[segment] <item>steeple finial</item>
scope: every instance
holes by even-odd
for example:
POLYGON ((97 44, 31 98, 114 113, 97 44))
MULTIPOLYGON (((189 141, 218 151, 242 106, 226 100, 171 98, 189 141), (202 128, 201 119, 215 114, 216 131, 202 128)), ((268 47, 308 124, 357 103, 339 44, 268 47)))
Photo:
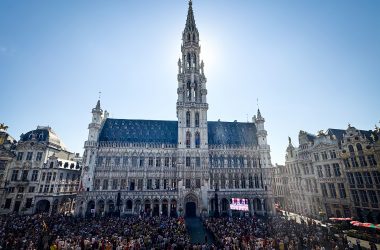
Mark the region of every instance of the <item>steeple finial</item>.
POLYGON ((260 119, 262 118, 261 113, 259 107, 257 113, 257 118, 260 119))
POLYGON ((97 92, 99 93, 99 95, 97 103, 95 109, 100 110, 101 109, 100 105, 101 91, 97 92))
POLYGON ((194 16, 192 6, 192 2, 193 1, 189 0, 189 5, 187 17, 186 24, 186 28, 184 29, 194 30, 196 28, 194 16))

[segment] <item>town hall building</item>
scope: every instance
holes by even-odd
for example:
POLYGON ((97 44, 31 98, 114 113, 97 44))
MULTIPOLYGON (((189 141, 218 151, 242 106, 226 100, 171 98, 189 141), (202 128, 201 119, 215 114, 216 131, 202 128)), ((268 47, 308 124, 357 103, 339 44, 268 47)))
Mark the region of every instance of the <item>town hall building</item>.
POLYGON ((182 35, 181 56, 178 62, 178 79, 176 108, 177 120, 145 120, 109 118, 107 111, 103 111, 99 100, 92 110, 92 120, 88 127, 89 133, 88 138, 84 145, 83 165, 80 188, 76 203, 76 214, 82 216, 104 215, 108 213, 135 214, 145 213, 158 216, 207 216, 215 214, 234 214, 229 205, 232 198, 241 198, 248 199, 249 214, 271 214, 274 210, 271 182, 272 167, 270 153, 270 147, 267 143, 267 132, 264 127, 265 120, 258 109, 251 122, 240 122, 208 121, 207 116, 208 111, 206 79, 204 68, 204 63, 200 58, 199 32, 196 26, 191 2, 190 0, 185 28, 182 35))

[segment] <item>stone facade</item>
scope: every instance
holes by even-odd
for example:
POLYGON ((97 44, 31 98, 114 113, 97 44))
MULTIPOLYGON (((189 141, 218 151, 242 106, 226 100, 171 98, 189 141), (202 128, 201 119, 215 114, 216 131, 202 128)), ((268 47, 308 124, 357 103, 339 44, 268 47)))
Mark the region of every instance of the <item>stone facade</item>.
POLYGON ((74 207, 75 196, 79 186, 80 172, 80 168, 78 156, 68 151, 53 130, 49 127, 43 127, 39 126, 37 129, 21 135, 20 139, 11 150, 14 156, 9 163, 5 176, 6 182, 4 186, 4 195, 1 204, 0 214, 8 213, 12 212, 26 214, 32 214, 36 212, 61 213, 71 212, 74 207))
POLYGON ((7 128, 4 124, 0 124, 0 202, 4 200, 4 197, 6 193, 5 190, 5 186, 7 185, 6 176, 9 166, 14 157, 15 157, 14 150, 16 146, 17 141, 11 136, 6 132, 7 128))
MULTIPOLYGON (((335 129, 329 129, 325 132, 321 131, 316 135, 310 134, 304 131, 299 132, 299 147, 295 148, 289 140, 286 156, 285 172, 289 177, 288 183, 290 194, 284 204, 284 209, 322 219, 333 217, 349 217, 354 216, 363 221, 375 222, 379 223, 380 219, 379 201, 380 197, 380 175, 378 138, 379 130, 371 131, 359 130, 350 126, 345 130, 335 129)), ((279 177, 276 171, 275 178, 279 177)))
POLYGON ((276 205, 278 209, 282 209, 288 206, 287 201, 288 203, 288 195, 290 194, 288 182, 289 182, 289 176, 286 170, 286 169, 285 165, 277 165, 277 163, 273 169, 272 178, 273 176, 272 184, 274 200, 276 205))
POLYGON ((178 97, 176 105, 177 121, 164 121, 117 119, 108 118, 108 112, 101 110, 100 100, 92 111, 92 121, 89 125, 89 135, 84 144, 85 150, 83 158, 82 191, 79 195, 76 213, 83 216, 119 211, 123 214, 136 214, 142 212, 158 215, 176 216, 181 215, 209 215, 215 213, 232 213, 229 209, 230 198, 249 198, 250 213, 265 213, 273 211, 271 180, 272 168, 269 146, 266 139, 267 133, 264 127, 265 121, 259 110, 251 122, 244 123, 236 122, 208 121, 207 114, 208 110, 206 80, 204 72, 204 63, 200 59, 199 33, 195 23, 191 1, 190 0, 186 24, 182 36, 181 57, 178 61, 178 84, 177 91, 178 97))

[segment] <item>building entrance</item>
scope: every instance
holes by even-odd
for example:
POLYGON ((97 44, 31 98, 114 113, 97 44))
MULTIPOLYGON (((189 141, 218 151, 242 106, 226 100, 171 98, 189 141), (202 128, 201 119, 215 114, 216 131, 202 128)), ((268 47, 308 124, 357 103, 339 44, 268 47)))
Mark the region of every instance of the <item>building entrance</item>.
POLYGON ((185 216, 188 217, 195 217, 196 215, 196 203, 194 202, 187 202, 186 205, 186 212, 185 216))

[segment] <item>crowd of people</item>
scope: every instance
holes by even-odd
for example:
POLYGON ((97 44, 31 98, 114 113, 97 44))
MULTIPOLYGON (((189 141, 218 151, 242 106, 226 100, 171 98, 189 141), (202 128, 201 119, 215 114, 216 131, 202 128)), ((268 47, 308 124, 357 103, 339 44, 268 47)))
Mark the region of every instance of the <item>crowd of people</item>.
MULTIPOLYGON (((218 248, 231 250, 238 249, 289 250, 339 250, 362 249, 359 242, 350 242, 345 236, 329 233, 327 228, 321 226, 311 221, 307 222, 298 223, 294 220, 288 220, 282 217, 257 218, 245 217, 241 218, 209 218, 204 221, 205 227, 214 234, 218 248)), ((371 243, 371 249, 376 249, 375 245, 371 243)))
POLYGON ((361 249, 359 245, 349 241, 343 236, 331 234, 323 227, 311 222, 298 223, 293 220, 288 220, 282 217, 234 217, 204 218, 203 222, 205 227, 214 238, 208 239, 205 235, 205 241, 197 244, 192 244, 183 218, 137 216, 121 218, 117 217, 79 218, 71 216, 37 214, 29 216, 7 215, 0 218, 0 249, 38 249, 59 250, 63 249, 72 250, 130 250, 161 249, 176 250, 174 249, 208 250, 224 249, 229 250, 247 249, 270 250, 314 250, 361 249))
POLYGON ((59 249, 77 250, 90 249, 122 250, 127 249, 184 249, 190 245, 190 240, 185 227, 184 219, 151 217, 131 217, 121 218, 115 217, 93 218, 77 218, 69 216, 46 216, 42 215, 24 216, 18 216, 12 215, 0 218, 0 246, 4 249, 48 249, 52 250, 59 249))

